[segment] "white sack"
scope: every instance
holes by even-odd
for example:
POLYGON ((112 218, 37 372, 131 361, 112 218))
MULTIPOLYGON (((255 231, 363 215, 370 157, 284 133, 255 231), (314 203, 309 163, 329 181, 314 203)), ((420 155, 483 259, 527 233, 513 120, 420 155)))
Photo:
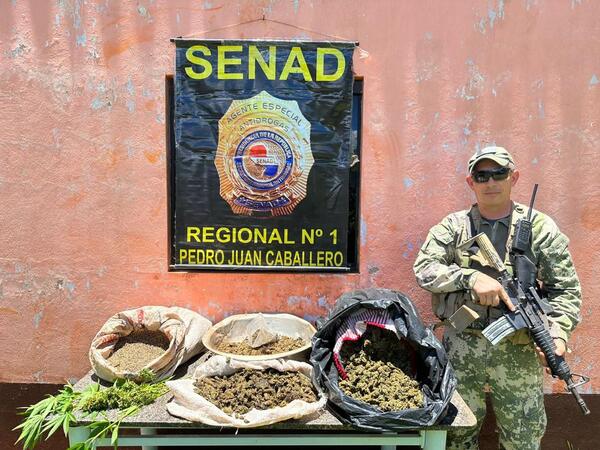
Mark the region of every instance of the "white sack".
POLYGON ((310 403, 296 399, 285 406, 264 410, 253 409, 240 417, 235 417, 224 412, 216 406, 194 391, 194 379, 213 376, 223 376, 230 375, 243 368, 261 370, 271 368, 281 372, 297 371, 311 378, 312 368, 309 364, 297 361, 279 359, 260 361, 243 361, 231 359, 218 355, 212 357, 196 369, 193 379, 184 379, 166 382, 174 397, 167 405, 168 412, 174 416, 197 422, 215 426, 225 426, 239 428, 249 428, 263 426, 290 419, 297 419, 314 413, 325 407, 326 399, 322 392, 318 394, 318 401, 310 403))
POLYGON ((170 343, 168 349, 159 357, 149 363, 145 368, 152 370, 159 380, 165 378, 173 374, 180 365, 203 350, 202 337, 211 326, 211 322, 196 312, 180 307, 148 306, 121 312, 111 317, 102 327, 93 340, 89 352, 89 357, 93 370, 98 377, 108 381, 113 381, 118 378, 136 379, 139 373, 121 370, 114 367, 107 358, 111 355, 120 337, 126 336, 133 332, 144 328, 153 331, 159 330, 166 334, 170 343))

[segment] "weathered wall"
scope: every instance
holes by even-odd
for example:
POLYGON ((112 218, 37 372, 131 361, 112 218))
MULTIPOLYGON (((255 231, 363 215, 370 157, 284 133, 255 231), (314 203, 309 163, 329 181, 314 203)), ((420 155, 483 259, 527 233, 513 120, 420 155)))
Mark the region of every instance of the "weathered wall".
MULTIPOLYGON (((410 266, 429 227, 448 212, 467 206, 472 199, 464 180, 466 160, 476 147, 492 141, 511 149, 522 171, 515 198, 527 202, 533 182, 542 183, 537 206, 552 215, 572 240, 572 250, 584 288, 583 323, 572 338, 574 370, 593 375, 600 364, 600 357, 593 349, 600 330, 593 317, 599 313, 600 183, 598 175, 600 80, 600 28, 597 20, 600 4, 592 1, 544 2, 535 0, 450 2, 404 1, 152 1, 14 0, 0 5, 0 310, 0 382, 58 382, 84 374, 89 368, 86 354, 91 337, 109 316, 122 309, 149 304, 176 304, 193 308, 214 320, 242 311, 286 311, 311 319, 324 314, 340 293, 356 287, 378 286, 398 289, 410 294, 429 318, 428 296, 416 287, 410 266), (167 207, 165 141, 165 74, 173 72, 174 49, 168 38, 182 35, 215 38, 281 38, 326 39, 332 36, 361 42, 355 56, 356 75, 364 76, 364 105, 360 271, 359 275, 170 273, 167 269, 167 207)), ((600 391, 597 376, 586 392, 600 391)))

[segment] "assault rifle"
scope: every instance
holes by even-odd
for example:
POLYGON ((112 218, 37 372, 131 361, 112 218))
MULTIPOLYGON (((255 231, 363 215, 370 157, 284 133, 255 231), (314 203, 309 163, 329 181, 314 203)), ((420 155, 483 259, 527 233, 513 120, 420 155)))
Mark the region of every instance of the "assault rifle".
POLYGON ((496 270, 501 274, 498 280, 502 285, 516 309, 510 312, 504 304, 505 314, 484 329, 482 333, 494 346, 505 337, 520 329, 527 328, 536 344, 543 352, 553 377, 558 378, 566 383, 566 388, 575 398, 584 415, 591 413, 576 388, 590 381, 588 377, 572 373, 564 358, 555 354, 556 347, 554 341, 549 332, 547 315, 552 313, 553 309, 547 299, 542 297, 538 291, 536 279, 537 267, 524 253, 531 247, 531 214, 537 188, 537 183, 534 188, 527 219, 522 219, 517 222, 510 253, 513 259, 516 276, 512 278, 486 234, 481 233, 472 239, 478 244, 482 261, 496 270))

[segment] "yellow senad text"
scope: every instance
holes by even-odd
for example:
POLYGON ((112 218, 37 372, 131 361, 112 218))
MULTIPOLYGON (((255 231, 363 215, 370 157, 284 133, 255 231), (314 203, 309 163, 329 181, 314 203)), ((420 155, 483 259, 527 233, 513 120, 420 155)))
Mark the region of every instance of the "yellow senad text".
MULTIPOLYGON (((343 54, 339 49, 328 47, 317 47, 316 52, 316 65, 314 75, 310 71, 301 47, 297 46, 292 47, 287 57, 283 69, 277 74, 277 46, 271 45, 266 49, 260 49, 255 45, 249 45, 246 49, 241 45, 217 45, 216 70, 217 79, 232 80, 255 79, 257 70, 261 71, 268 80, 287 80, 290 74, 301 74, 305 81, 332 82, 341 78, 346 68, 346 62, 343 54), (325 58, 334 58, 336 63, 335 70, 331 73, 325 73, 325 58), (241 56, 245 56, 245 64, 243 64, 241 56), (268 59, 264 56, 268 52, 268 59)), ((192 64, 183 68, 188 77, 197 80, 205 79, 212 75, 215 68, 207 57, 212 55, 212 50, 204 45, 193 45, 186 50, 186 60, 192 64)))

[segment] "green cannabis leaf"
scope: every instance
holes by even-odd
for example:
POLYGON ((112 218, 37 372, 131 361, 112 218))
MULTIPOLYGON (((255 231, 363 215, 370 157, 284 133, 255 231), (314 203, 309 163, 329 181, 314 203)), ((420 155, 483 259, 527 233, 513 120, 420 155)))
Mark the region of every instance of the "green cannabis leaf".
POLYGON ((33 449, 40 441, 44 433, 49 437, 62 427, 68 434, 69 424, 75 421, 73 411, 76 400, 81 394, 73 391, 73 385, 67 384, 54 396, 49 396, 37 403, 26 408, 21 414, 25 416, 25 420, 13 430, 21 430, 21 433, 16 443, 23 441, 23 446, 24 450, 33 449))
POLYGON ((37 403, 25 408, 21 414, 26 418, 13 430, 22 430, 15 444, 21 442, 24 450, 33 449, 41 440, 44 434, 47 439, 61 428, 66 437, 71 425, 76 423, 75 412, 80 410, 86 417, 90 417, 95 421, 90 425, 91 435, 85 442, 73 445, 67 450, 93 450, 98 440, 110 436, 111 444, 116 447, 118 440, 118 432, 123 419, 138 413, 141 407, 151 404, 157 399, 168 392, 165 381, 156 382, 152 371, 142 371, 139 378, 146 381, 139 384, 131 380, 117 380, 111 387, 103 388, 97 383, 91 384, 82 391, 78 392, 74 390, 72 385, 68 383, 54 396, 50 395, 37 403), (107 409, 118 409, 117 418, 111 421, 106 414, 107 409), (99 414, 101 418, 96 420, 99 414))

